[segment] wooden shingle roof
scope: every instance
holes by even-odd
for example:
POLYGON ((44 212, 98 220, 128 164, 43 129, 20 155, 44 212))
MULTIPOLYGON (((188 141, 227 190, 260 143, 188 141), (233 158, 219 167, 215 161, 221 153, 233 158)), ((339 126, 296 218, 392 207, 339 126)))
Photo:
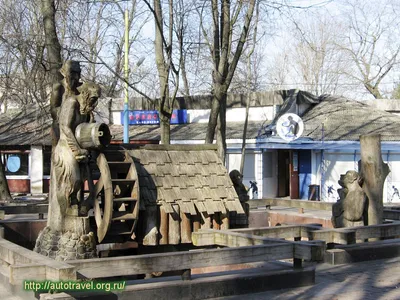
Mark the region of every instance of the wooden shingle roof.
POLYGON ((375 108, 365 103, 340 97, 333 96, 329 96, 316 105, 302 116, 304 124, 304 131, 303 136, 312 138, 315 141, 321 141, 322 137, 326 141, 358 141, 360 135, 373 134, 381 134, 381 141, 400 141, 400 116, 384 111, 375 108))
POLYGON ((235 211, 239 213, 244 213, 228 173, 217 155, 216 147, 212 145, 147 145, 143 148, 128 151, 129 155, 134 159, 139 178, 139 182, 141 198, 141 203, 145 205, 162 205, 167 213, 173 213, 172 204, 178 204, 183 212, 196 216, 196 207, 199 212, 204 213, 213 214, 217 212, 235 211))

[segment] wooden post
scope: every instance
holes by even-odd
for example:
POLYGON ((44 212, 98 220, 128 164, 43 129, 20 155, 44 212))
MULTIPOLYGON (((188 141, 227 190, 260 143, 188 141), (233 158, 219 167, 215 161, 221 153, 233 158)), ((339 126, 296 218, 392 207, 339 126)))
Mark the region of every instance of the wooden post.
POLYGON ((229 228, 229 211, 226 211, 226 213, 221 213, 220 218, 221 220, 221 224, 220 229, 223 230, 228 230, 229 228))
POLYGON ((182 273, 181 278, 182 276, 182 280, 191 280, 191 269, 185 269, 187 270, 183 270, 182 273))
POLYGON ((164 207, 162 206, 161 205, 159 209, 160 217, 160 238, 159 243, 160 245, 164 245, 168 244, 168 230, 169 216, 165 211, 164 207))
POLYGON ((201 229, 210 229, 211 227, 211 219, 210 215, 207 214, 207 212, 202 212, 201 215, 202 218, 201 229))
MULTIPOLYGON (((295 269, 299 269, 302 268, 302 259, 298 258, 293 258, 293 266, 295 269)), ((301 241, 301 237, 294 237, 294 241, 301 241)))
POLYGON ((201 218, 200 214, 202 213, 198 212, 196 213, 198 214, 192 217, 193 223, 193 232, 197 232, 201 227, 201 218))
POLYGON ((380 135, 364 135, 360 136, 361 158, 361 167, 360 174, 364 181, 362 186, 365 193, 368 198, 368 216, 367 225, 383 224, 383 190, 384 182, 390 170, 387 164, 383 162, 382 157, 381 150, 380 135))
POLYGON ((220 213, 214 213, 213 217, 212 218, 212 228, 218 230, 220 230, 221 225, 220 222, 220 213))
POLYGON ((192 243, 191 236, 192 232, 190 216, 189 214, 185 213, 181 210, 180 213, 181 222, 180 226, 181 232, 181 243, 192 243))
POLYGON ((168 237, 169 244, 175 245, 179 244, 181 239, 180 230, 180 209, 178 204, 172 204, 172 206, 174 210, 174 212, 169 215, 168 237))
POLYGON ((143 245, 151 245, 153 246, 158 244, 157 241, 158 237, 157 222, 157 205, 148 205, 150 206, 146 206, 146 210, 144 215, 145 221, 144 219, 145 229, 145 235, 143 239, 143 245))

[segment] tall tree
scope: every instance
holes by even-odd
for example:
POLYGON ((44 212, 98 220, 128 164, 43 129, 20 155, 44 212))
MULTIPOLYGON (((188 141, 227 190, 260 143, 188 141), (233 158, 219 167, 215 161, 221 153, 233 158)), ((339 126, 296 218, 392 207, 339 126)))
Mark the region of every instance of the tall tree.
POLYGON ((345 9, 348 20, 347 20, 350 31, 343 34, 343 40, 340 45, 345 52, 349 55, 355 66, 348 69, 347 76, 362 84, 369 93, 375 98, 383 98, 381 84, 395 66, 399 65, 400 42, 396 37, 399 33, 400 22, 396 12, 396 3, 392 1, 364 1, 361 3, 358 1, 348 0, 345 9))
POLYGON ((61 75, 59 71, 62 65, 61 50, 61 46, 58 39, 56 27, 56 23, 55 16, 56 12, 54 0, 41 0, 41 10, 43 17, 43 21, 45 36, 45 47, 47 51, 47 59, 46 61, 49 66, 50 73, 51 79, 51 83, 54 83, 61 79, 61 75))
POLYGON ((210 38, 206 28, 204 26, 205 17, 203 9, 201 12, 201 25, 202 31, 209 48, 213 65, 212 76, 213 100, 206 134, 205 143, 213 143, 215 132, 217 128, 217 141, 219 157, 225 162, 226 150, 226 105, 227 93, 245 44, 247 41, 256 1, 254 0, 244 1, 238 0, 232 8, 230 0, 211 0, 212 32, 210 38), (236 30, 240 19, 243 19, 241 28, 238 33, 236 30))
POLYGON ((166 7, 163 7, 161 0, 154 0, 152 5, 146 0, 145 1, 153 15, 155 27, 155 55, 158 74, 159 86, 159 97, 157 106, 159 113, 161 133, 161 144, 170 144, 170 122, 172 115, 173 108, 177 93, 179 89, 180 67, 183 63, 183 34, 185 21, 183 21, 187 16, 182 2, 178 1, 180 8, 179 14, 175 15, 174 0, 168 0, 166 7), (179 36, 177 39, 179 43, 177 54, 177 63, 173 61, 175 36, 179 36), (173 84, 173 89, 170 88, 173 84), (164 12, 166 8, 167 13, 164 12))

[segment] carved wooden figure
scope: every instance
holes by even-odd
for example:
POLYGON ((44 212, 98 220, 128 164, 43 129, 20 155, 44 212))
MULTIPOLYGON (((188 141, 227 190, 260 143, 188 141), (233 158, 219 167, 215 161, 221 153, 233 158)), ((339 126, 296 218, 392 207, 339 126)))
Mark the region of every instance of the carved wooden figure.
POLYGON ((100 95, 100 87, 93 83, 85 83, 78 87, 79 95, 72 95, 62 101, 59 115, 60 137, 52 155, 52 163, 49 199, 49 209, 47 227, 40 233, 35 246, 35 251, 60 260, 91 257, 96 256, 94 235, 90 231, 89 221, 87 215, 79 217, 79 205, 82 211, 88 212, 81 199, 81 190, 86 170, 85 164, 88 159, 88 150, 81 147, 76 139, 75 132, 79 125, 93 121, 92 112, 100 95))
POLYGON ((333 204, 332 209, 332 223, 335 228, 348 227, 360 226, 364 225, 364 218, 366 206, 366 201, 364 193, 359 183, 360 179, 358 172, 354 171, 347 171, 346 174, 342 174, 338 182, 341 187, 338 191, 340 197, 339 201, 333 204))

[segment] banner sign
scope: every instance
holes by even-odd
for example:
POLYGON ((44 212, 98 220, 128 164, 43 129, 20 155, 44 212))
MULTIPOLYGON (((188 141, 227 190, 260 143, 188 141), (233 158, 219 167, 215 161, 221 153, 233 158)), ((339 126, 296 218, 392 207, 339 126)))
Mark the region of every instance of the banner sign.
MULTIPOLYGON (((128 115, 130 125, 134 125, 155 124, 159 124, 160 122, 159 118, 159 114, 157 110, 139 110, 135 111, 129 111, 129 117, 128 115)), ((187 110, 173 110, 170 124, 187 124, 187 110)), ((124 113, 122 110, 121 115, 121 124, 124 125, 124 113)))

